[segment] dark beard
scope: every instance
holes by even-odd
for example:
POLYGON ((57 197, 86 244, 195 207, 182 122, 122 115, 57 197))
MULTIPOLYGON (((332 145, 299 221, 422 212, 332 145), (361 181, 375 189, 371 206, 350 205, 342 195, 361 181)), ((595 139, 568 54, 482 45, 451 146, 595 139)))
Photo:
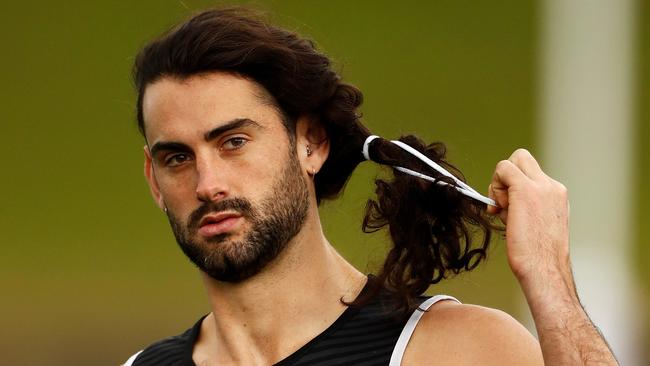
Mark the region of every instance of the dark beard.
POLYGON ((283 251, 289 242, 301 229, 307 216, 309 201, 307 186, 301 172, 301 168, 295 152, 290 152, 287 163, 280 176, 274 183, 268 196, 262 202, 259 209, 255 209, 248 200, 241 198, 232 198, 203 204, 189 216, 187 227, 169 212, 167 214, 177 242, 185 254, 197 267, 215 280, 235 283, 240 282, 257 274, 283 251), (205 214, 220 212, 226 210, 232 210, 237 212, 251 224, 249 231, 241 241, 225 242, 232 235, 228 233, 217 235, 206 240, 195 240, 200 221, 205 214))

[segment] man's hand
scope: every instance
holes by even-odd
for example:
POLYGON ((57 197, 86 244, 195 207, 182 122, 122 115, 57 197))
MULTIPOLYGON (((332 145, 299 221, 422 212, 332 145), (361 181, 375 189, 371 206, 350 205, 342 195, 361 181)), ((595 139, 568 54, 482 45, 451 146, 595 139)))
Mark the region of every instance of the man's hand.
POLYGON ((570 276, 569 242, 569 208, 567 190, 562 184, 547 176, 541 169, 537 162, 527 150, 518 149, 506 160, 500 161, 497 165, 489 189, 489 194, 500 207, 488 206, 488 213, 498 214, 506 227, 506 239, 509 263, 514 273, 520 281, 534 280, 540 273, 565 272, 570 276))
POLYGON ((530 153, 523 149, 517 149, 508 159, 498 162, 489 189, 489 196, 497 202, 499 208, 488 206, 488 213, 497 214, 506 226, 506 240, 508 261, 524 292, 534 318, 546 365, 617 365, 616 360, 601 335, 585 313, 579 301, 574 283, 569 256, 569 208, 567 190, 563 185, 547 176, 530 153))

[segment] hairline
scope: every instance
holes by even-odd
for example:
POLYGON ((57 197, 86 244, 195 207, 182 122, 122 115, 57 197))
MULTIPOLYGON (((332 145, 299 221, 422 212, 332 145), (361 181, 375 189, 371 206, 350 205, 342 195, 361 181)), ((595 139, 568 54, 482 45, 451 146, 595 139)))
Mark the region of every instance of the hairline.
MULTIPOLYGON (((143 103, 145 94, 148 87, 162 80, 167 79, 183 83, 194 77, 204 78, 211 74, 222 73, 232 75, 250 81, 253 85, 253 95, 263 104, 273 108, 278 114, 289 139, 291 147, 295 146, 295 117, 291 117, 282 109, 277 100, 263 85, 253 78, 245 74, 236 71, 214 70, 210 70, 184 75, 176 73, 165 73, 158 76, 142 86, 141 97, 139 101, 139 108, 143 111, 143 103)), ((146 129, 144 117, 144 113, 142 113, 141 130, 141 134, 147 143, 146 133, 146 129)))

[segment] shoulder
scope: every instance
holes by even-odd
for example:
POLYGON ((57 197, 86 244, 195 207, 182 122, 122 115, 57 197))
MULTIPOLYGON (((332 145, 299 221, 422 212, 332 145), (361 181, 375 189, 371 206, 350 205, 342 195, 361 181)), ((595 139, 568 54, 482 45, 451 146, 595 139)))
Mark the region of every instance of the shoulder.
POLYGON ((154 365, 158 366, 175 365, 183 364, 186 359, 191 356, 192 346, 198 332, 198 328, 204 316, 191 328, 180 334, 162 339, 153 343, 145 348, 141 351, 131 356, 123 366, 143 366, 154 365))
POLYGON ((444 365, 462 365, 466 364, 497 365, 511 364, 522 365, 544 365, 540 345, 530 332, 511 316, 500 310, 469 304, 461 304, 451 301, 441 301, 430 308, 421 318, 409 343, 404 356, 404 365, 425 365, 429 364, 444 365))

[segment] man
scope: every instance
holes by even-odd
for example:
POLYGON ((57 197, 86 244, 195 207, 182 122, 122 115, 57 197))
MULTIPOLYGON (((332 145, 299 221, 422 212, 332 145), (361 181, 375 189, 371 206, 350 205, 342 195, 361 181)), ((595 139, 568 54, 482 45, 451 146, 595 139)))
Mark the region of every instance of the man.
MULTIPOLYGON (((378 200, 370 204, 363 225, 368 231, 388 225, 394 244, 378 277, 363 275, 340 256, 323 235, 317 204, 340 193, 354 168, 366 158, 379 163, 423 172, 429 168, 388 140, 374 139, 363 125, 356 110, 361 103, 361 92, 340 80, 326 57, 315 50, 312 43, 290 32, 272 26, 238 9, 204 11, 146 46, 136 59, 135 76, 138 93, 138 122, 145 139, 145 174, 155 201, 167 215, 180 248, 199 269, 213 310, 186 332, 151 345, 129 359, 127 365, 429 365, 536 365, 617 364, 606 344, 581 307, 573 284, 568 249, 568 202, 565 188, 544 174, 532 156, 523 149, 497 164, 488 192, 498 206, 486 206, 459 194, 461 183, 433 172, 435 184, 395 169, 393 182, 377 181, 378 200), (421 298, 428 285, 443 279, 448 272, 472 269, 484 256, 493 226, 485 215, 498 215, 506 226, 508 260, 528 300, 539 334, 539 343, 514 319, 498 310, 460 303, 449 297, 421 298), (474 222, 486 233, 481 247, 474 248, 466 221, 474 222)), ((444 159, 444 145, 426 145, 412 135, 399 139, 442 166, 452 168, 444 159)))

